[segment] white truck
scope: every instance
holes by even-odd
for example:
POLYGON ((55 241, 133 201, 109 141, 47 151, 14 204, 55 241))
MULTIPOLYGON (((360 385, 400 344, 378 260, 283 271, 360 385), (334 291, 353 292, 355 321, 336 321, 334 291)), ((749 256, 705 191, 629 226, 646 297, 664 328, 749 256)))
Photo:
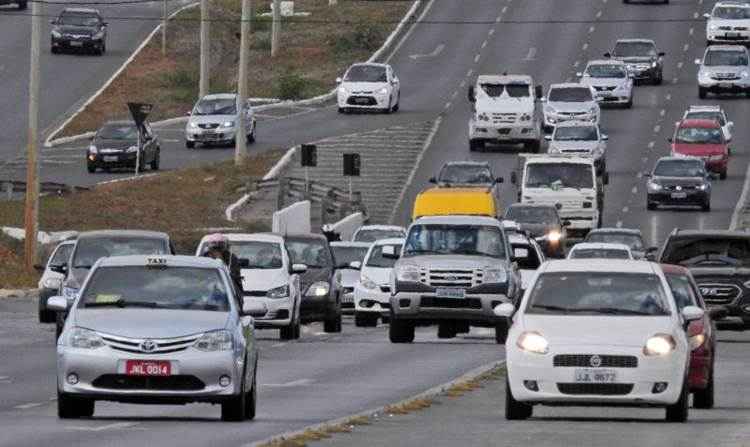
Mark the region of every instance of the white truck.
POLYGON ((566 154, 519 154, 519 166, 517 172, 511 172, 511 183, 516 184, 518 189, 518 200, 523 203, 554 205, 557 209, 561 219, 568 224, 566 228, 568 235, 583 237, 592 229, 600 227, 602 222, 604 191, 603 187, 608 183, 608 176, 606 172, 598 178, 593 158, 566 154))
POLYGON ((532 76, 504 74, 500 75, 479 75, 475 85, 469 86, 468 99, 473 105, 473 112, 469 122, 469 147, 471 151, 483 149, 486 143, 507 144, 524 144, 525 148, 532 152, 538 152, 541 146, 542 130, 541 114, 538 105, 543 95, 541 86, 534 86, 532 76))

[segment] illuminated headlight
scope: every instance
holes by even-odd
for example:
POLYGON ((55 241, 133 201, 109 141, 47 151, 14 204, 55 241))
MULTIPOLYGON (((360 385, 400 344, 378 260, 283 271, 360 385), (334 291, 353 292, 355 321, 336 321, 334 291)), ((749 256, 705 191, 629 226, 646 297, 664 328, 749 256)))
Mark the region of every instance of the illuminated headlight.
POLYGON ((648 356, 664 356, 674 351, 676 347, 676 343, 673 337, 667 334, 657 334, 648 339, 643 349, 644 354, 648 356))
POLYGON ((57 38, 61 38, 62 36, 62 35, 59 31, 55 30, 52 30, 51 33, 52 37, 57 38))
POLYGON ((483 276, 483 283, 505 283, 507 280, 507 273, 505 269, 489 268, 485 268, 483 276))
POLYGON ((547 340, 540 334, 536 332, 523 332, 516 342, 517 346, 524 351, 537 354, 546 354, 549 350, 549 345, 547 340))
POLYGON ((560 231, 556 230, 551 230, 546 236, 548 241, 556 243, 557 242, 559 242, 562 237, 562 235, 560 231))
POLYGON ((661 185, 658 183, 650 181, 650 182, 647 183, 648 190, 651 191, 659 191, 662 189, 662 185, 661 185))
POLYGON ((329 294, 330 286, 328 282, 320 281, 312 284, 308 289, 305 295, 315 297, 323 297, 329 294))
POLYGON ((193 122, 189 122, 188 125, 189 128, 198 128, 198 127, 197 123, 193 122))
POLYGON ((100 31, 93 35, 93 40, 101 40, 104 36, 104 31, 100 31))
POLYGON ((389 92, 387 87, 380 88, 377 92, 378 95, 387 95, 389 92))
POLYGON ((397 267, 396 270, 396 277, 398 281, 403 282, 418 282, 420 279, 420 271, 418 266, 409 264, 405 264, 397 267))
POLYGON ((651 66, 652 68, 656 68, 658 64, 657 63, 656 61, 655 61, 651 63, 651 66))
POLYGON ((224 121, 226 122, 222 123, 222 127, 228 128, 229 127, 234 127, 235 124, 234 121, 224 121))
POLYGON ((43 284, 42 284, 44 288, 53 289, 58 289, 60 285, 61 280, 58 278, 48 278, 43 281, 43 284))
POLYGON ((138 151, 138 146, 134 145, 129 147, 128 147, 126 152, 129 153, 133 153, 138 151))
POLYGON ((104 342, 98 334, 91 330, 79 327, 75 327, 68 337, 68 346, 81 349, 96 349, 104 346, 104 342))
POLYGON ((233 349, 232 335, 227 330, 216 330, 218 331, 205 332, 192 346, 199 350, 207 352, 224 351, 229 351, 233 349))
POLYGON ((698 191, 699 190, 704 191, 708 189, 708 184, 706 183, 704 183, 697 186, 698 191))
POLYGON ((712 24, 708 26, 711 31, 715 31, 718 30, 718 25, 712 24))
POLYGON ((695 350, 701 347, 704 343, 706 339, 705 335, 701 333, 693 336, 689 337, 689 342, 690 348, 691 350, 695 350))
POLYGON ((96 146, 92 144, 92 145, 89 146, 88 150, 90 154, 97 154, 98 152, 98 150, 96 146))
POLYGON ((277 299, 285 298, 289 296, 290 289, 288 284, 278 287, 268 290, 267 295, 268 298, 277 299))
POLYGON ((66 297, 67 299, 71 300, 76 298, 78 293, 78 289, 76 288, 64 286, 62 290, 62 296, 66 297))
POLYGON ((363 275, 362 274, 360 281, 360 283, 365 289, 372 290, 376 289, 378 287, 376 283, 369 278, 363 275))

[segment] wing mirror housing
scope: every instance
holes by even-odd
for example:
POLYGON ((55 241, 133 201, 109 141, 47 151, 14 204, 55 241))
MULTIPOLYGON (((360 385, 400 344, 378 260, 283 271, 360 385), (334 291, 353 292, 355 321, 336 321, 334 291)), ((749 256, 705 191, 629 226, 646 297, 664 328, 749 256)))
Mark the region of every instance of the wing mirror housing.
POLYGON ((696 306, 686 306, 681 313, 686 323, 689 323, 693 321, 701 319, 705 314, 704 310, 696 306))
POLYGON ((516 184, 517 182, 517 175, 515 171, 512 171, 510 175, 510 180, 511 184, 516 184))
POLYGON ((709 19, 711 18, 711 14, 709 13, 705 13, 702 15, 705 19, 709 19))
POLYGON ((436 184, 437 182, 437 178, 433 176, 429 179, 429 183, 431 183, 436 184))
POLYGON ((495 183, 500 184, 504 183, 504 178, 502 177, 498 177, 495 179, 495 183))
POLYGON ((516 310, 515 306, 511 303, 502 303, 494 307, 493 311, 496 316, 500 317, 511 318, 514 314, 516 310))
POLYGON ((243 315, 250 316, 256 318, 265 316, 267 312, 267 308, 264 303, 250 297, 244 297, 243 302, 242 311, 243 315))
POLYGON ((701 59, 695 59, 694 62, 695 64, 700 66, 702 64, 701 59))
POLYGON ((335 84, 340 84, 342 82, 342 78, 341 77, 337 77, 335 81, 337 83, 335 84))
POLYGON ((53 296, 48 299, 47 304, 47 309, 58 312, 64 312, 68 310, 68 301, 65 297, 61 296, 53 296))
POLYGON ((606 52, 602 55, 606 58, 611 58, 612 56, 613 55, 609 52, 606 52))
POLYGON ((307 269, 307 265, 303 264, 292 264, 290 269, 290 273, 295 274, 302 274, 306 272, 308 268, 307 269))
POLYGON ((602 134, 601 139, 604 141, 608 141, 609 139, 609 138, 608 134, 602 134))
POLYGON ((547 141, 552 141, 552 135, 544 135, 544 140, 547 141))

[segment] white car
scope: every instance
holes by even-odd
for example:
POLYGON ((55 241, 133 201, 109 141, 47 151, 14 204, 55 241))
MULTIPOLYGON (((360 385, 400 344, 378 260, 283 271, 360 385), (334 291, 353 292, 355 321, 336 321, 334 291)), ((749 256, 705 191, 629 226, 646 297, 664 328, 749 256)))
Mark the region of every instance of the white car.
POLYGON ((36 270, 44 271, 38 283, 39 294, 38 311, 39 323, 53 323, 56 319, 56 315, 54 311, 47 309, 47 302, 50 297, 57 295, 64 277, 63 274, 52 270, 53 265, 58 268, 68 264, 70 257, 75 246, 75 240, 66 240, 59 243, 50 256, 46 265, 35 266, 36 270))
POLYGON ((337 101, 339 114, 354 111, 374 110, 389 113, 398 111, 400 106, 400 81, 389 64, 369 63, 359 63, 351 66, 342 78, 337 78, 337 101))
POLYGON ((687 421, 689 408, 689 387, 688 376, 691 347, 695 340, 689 339, 685 328, 689 322, 703 318, 704 310, 689 305, 679 311, 665 276, 657 264, 638 261, 602 260, 593 263, 589 260, 574 261, 547 261, 540 269, 523 298, 518 311, 509 302, 495 307, 496 315, 511 318, 511 324, 506 344, 507 371, 505 417, 510 420, 525 419, 532 416, 533 405, 592 406, 649 406, 666 408, 666 421, 681 422, 687 421))
POLYGON ((542 249, 535 239, 521 232, 520 228, 515 222, 509 221, 503 221, 503 226, 506 232, 511 247, 513 251, 513 259, 518 266, 521 277, 521 288, 524 292, 530 284, 538 268, 544 263, 546 259, 542 249), (518 228, 517 232, 512 230, 514 224, 518 228))
POLYGON ((719 122, 723 130, 726 141, 730 142, 732 138, 734 126, 734 122, 729 120, 724 110, 718 105, 691 105, 683 116, 683 120, 690 119, 712 119, 719 122))
MULTIPOLYGON (((265 312, 254 315, 256 329, 271 328, 280 330, 280 339, 285 340, 298 339, 300 335, 300 310, 301 302, 300 275, 306 272, 307 266, 300 264, 292 264, 282 236, 274 234, 224 234, 229 242, 230 250, 240 261, 244 299, 254 298, 258 308, 264 308, 265 312)), ((204 239, 197 248, 196 256, 200 256, 203 252, 204 239)))
POLYGON ((374 242, 381 239, 396 238, 406 238, 406 230, 404 227, 392 225, 363 225, 352 235, 352 241, 359 242, 374 242))
POLYGON ((602 133, 599 126, 593 123, 584 121, 569 121, 556 125, 551 135, 544 136, 548 143, 548 153, 553 154, 568 154, 588 156, 593 157, 598 176, 602 174, 606 171, 606 152, 608 135, 602 133))
MULTIPOLYGON (((206 95, 197 102, 192 110, 188 113, 189 117, 185 130, 186 148, 191 149, 200 144, 207 145, 234 145, 236 141, 238 120, 237 94, 231 93, 227 94, 214 94, 206 95)), ((253 110, 248 101, 243 107, 243 115, 245 122, 246 141, 250 143, 254 142, 256 137, 256 118, 253 110)))
POLYGON ((335 241, 329 244, 333 252, 338 277, 337 279, 341 287, 341 305, 343 313, 351 313, 354 309, 354 289, 359 280, 360 274, 359 269, 368 251, 372 244, 368 242, 335 241))
POLYGON ((719 1, 715 3, 711 12, 703 15, 707 19, 706 30, 706 35, 707 45, 724 43, 735 44, 746 44, 750 43, 750 5, 744 2, 732 1, 719 1))
POLYGON ((609 59, 607 60, 595 60, 588 63, 586 69, 582 72, 577 74, 580 79, 581 84, 593 87, 595 91, 595 99, 602 105, 618 105, 627 108, 631 108, 633 104, 633 80, 630 76, 625 62, 609 59))
POLYGON ((703 59, 696 59, 695 63, 700 67, 697 75, 699 99, 705 99, 709 93, 720 94, 750 94, 750 55, 746 47, 738 45, 712 45, 706 48, 703 59))
POLYGON ((586 242, 582 242, 574 245, 568 253, 567 259, 622 259, 631 260, 635 259, 628 245, 618 243, 586 242))
POLYGON ((576 83, 562 83, 560 84, 552 84, 549 89, 547 97, 542 99, 545 103, 543 110, 545 131, 550 132, 559 124, 568 121, 587 121, 598 125, 600 121, 600 108, 595 96, 595 91, 592 87, 576 83))
POLYGON ((354 291, 355 317, 355 325, 359 327, 373 327, 377 325, 378 319, 386 320, 389 315, 391 290, 390 277, 392 270, 397 258, 393 256, 389 257, 383 256, 383 247, 391 247, 392 253, 400 253, 404 242, 403 238, 380 239, 372 245, 360 267, 360 277, 354 291))

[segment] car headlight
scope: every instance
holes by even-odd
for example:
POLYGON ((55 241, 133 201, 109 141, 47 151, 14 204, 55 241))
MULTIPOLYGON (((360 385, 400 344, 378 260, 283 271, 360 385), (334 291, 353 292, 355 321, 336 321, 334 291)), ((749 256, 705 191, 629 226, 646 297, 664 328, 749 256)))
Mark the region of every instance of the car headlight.
POLYGON ((138 147, 137 145, 133 145, 133 146, 128 147, 126 151, 128 153, 133 153, 138 151, 138 147))
POLYGON ((378 285, 372 280, 366 276, 362 275, 360 279, 360 283, 365 289, 372 290, 378 288, 378 285))
POLYGON ((68 346, 81 349, 96 349, 104 346, 104 342, 100 336, 95 332, 91 330, 79 327, 74 327, 68 338, 68 346))
POLYGON ((562 235, 560 231, 556 230, 553 230, 548 233, 547 233, 546 237, 548 241, 555 243, 559 242, 562 237, 562 235))
POLYGON ((383 87, 377 91, 377 94, 382 95, 387 95, 389 92, 387 87, 383 87))
POLYGON ((690 337, 689 338, 689 342, 690 348, 691 350, 695 350, 701 347, 704 343, 706 339, 706 338, 705 334, 701 333, 701 334, 694 335, 690 337))
POLYGON ((524 351, 537 354, 546 354, 549 350, 549 345, 547 340, 542 335, 537 332, 524 332, 519 337, 516 343, 518 347, 524 351))
POLYGON ((503 283, 507 282, 508 277, 507 273, 505 269, 491 268, 485 268, 483 274, 483 283, 503 283))
POLYGON ((714 154, 716 155, 711 155, 709 156, 709 160, 714 161, 721 161, 724 157, 724 155, 722 154, 714 154))
POLYGON ((222 123, 222 127, 228 128, 230 127, 234 127, 235 124, 234 121, 224 121, 226 122, 222 123))
POLYGON ((598 111, 597 108, 592 106, 589 110, 588 113, 592 115, 595 115, 597 112, 598 111))
POLYGON ((93 40, 99 40, 103 38, 104 36, 104 31, 100 31, 93 35, 93 40))
POLYGON ((89 146, 88 150, 90 154, 97 154, 98 152, 98 150, 96 146, 92 144, 92 145, 89 146))
POLYGON ((742 71, 741 73, 741 77, 746 78, 747 78, 749 74, 748 71, 742 71))
POLYGON ((62 290, 62 296, 63 296, 70 300, 76 298, 78 294, 79 289, 67 286, 64 286, 62 290))
POLYGON ((482 112, 477 114, 477 120, 482 121, 489 121, 490 119, 489 115, 486 113, 482 112))
POLYGON ((198 127, 197 123, 193 122, 189 122, 188 125, 189 128, 198 128, 198 127))
POLYGON ((62 36, 62 35, 59 31, 55 30, 52 30, 51 33, 52 37, 57 38, 61 38, 62 36))
POLYGON ((658 64, 656 61, 654 61, 651 63, 651 67, 653 68, 656 68, 658 64))
POLYGON ((657 334, 648 339, 643 349, 644 354, 648 356, 664 356, 674 351, 676 347, 676 343, 673 337, 667 334, 657 334))
POLYGON ((224 351, 228 351, 233 349, 233 342, 232 335, 226 330, 216 330, 218 331, 205 332, 192 346, 199 350, 207 352, 224 351))
POLYGON ((698 191, 699 190, 704 191, 708 189, 708 184, 706 183, 704 183, 697 186, 698 191))
POLYGON ((420 270, 418 266, 409 264, 404 264, 396 267, 396 277, 399 282, 419 282, 420 278, 420 270))
POLYGON ((48 278, 44 280, 42 284, 44 288, 51 289, 58 289, 60 285, 61 281, 59 278, 48 278))
POLYGON ((718 29, 718 25, 712 24, 713 25, 709 25, 709 29, 712 31, 716 31, 718 29))
POLYGON ((553 107, 548 105, 544 108, 544 112, 548 114, 555 114, 556 112, 556 111, 553 107))
POLYGON ((651 181, 650 180, 647 184, 648 190, 653 191, 659 191, 662 189, 662 185, 661 185, 658 183, 651 181))
POLYGON ((305 295, 315 297, 322 297, 328 295, 330 290, 330 286, 328 282, 323 281, 319 281, 312 284, 308 289, 305 295))
POLYGON ((698 75, 699 81, 706 82, 710 81, 710 74, 707 72, 703 71, 699 71, 698 75))
POLYGON ((343 86, 340 86, 338 90, 339 93, 343 95, 347 95, 350 93, 348 89, 343 86))
POLYGON ((285 285, 268 290, 267 295, 268 298, 276 299, 287 298, 290 294, 290 290, 289 285, 285 285))

